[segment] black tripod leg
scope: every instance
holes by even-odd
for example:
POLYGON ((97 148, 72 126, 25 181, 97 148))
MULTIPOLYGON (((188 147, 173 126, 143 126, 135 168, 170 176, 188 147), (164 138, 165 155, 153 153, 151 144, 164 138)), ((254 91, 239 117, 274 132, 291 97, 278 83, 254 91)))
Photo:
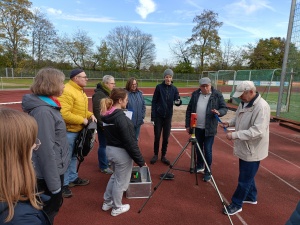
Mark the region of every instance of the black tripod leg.
POLYGON ((194 160, 195 164, 194 162, 195 177, 196 181, 196 185, 198 185, 198 181, 197 170, 197 166, 196 161, 197 163, 196 159, 197 161, 196 156, 196 148, 195 146, 193 152, 194 150, 194 160))
POLYGON ((168 169, 157 185, 154 187, 154 191, 152 192, 151 193, 147 199, 139 210, 138 213, 140 213, 148 202, 154 193, 158 188, 163 181, 166 176, 173 167, 176 164, 180 157, 183 153, 189 144, 190 142, 189 140, 184 147, 182 149, 176 158, 173 163, 170 164, 168 169))
POLYGON ((203 160, 203 162, 204 162, 209 174, 211 175, 211 179, 215 188, 215 191, 216 189, 218 195, 219 195, 221 202, 224 208, 231 223, 233 225, 233 223, 229 214, 228 213, 226 206, 226 205, 220 192, 215 181, 210 169, 201 150, 200 149, 199 143, 198 143, 196 139, 196 145, 197 143, 198 150, 200 153, 203 160))

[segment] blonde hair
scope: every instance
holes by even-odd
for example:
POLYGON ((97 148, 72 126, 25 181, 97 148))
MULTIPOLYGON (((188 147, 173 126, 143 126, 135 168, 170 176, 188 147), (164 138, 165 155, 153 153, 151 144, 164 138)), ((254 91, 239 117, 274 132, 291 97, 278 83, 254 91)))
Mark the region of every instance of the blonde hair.
POLYGON ((65 76, 63 72, 57 69, 53 68, 43 68, 39 70, 34 79, 34 81, 30 89, 33 93, 37 95, 52 96, 59 96, 61 91, 60 84, 65 81, 65 76))
POLYGON ((102 115, 106 115, 104 114, 109 110, 117 103, 118 103, 119 99, 125 99, 127 95, 127 91, 123 88, 114 88, 111 92, 110 97, 108 98, 104 98, 100 101, 100 105, 101 111, 100 111, 102 115))
POLYGON ((32 148, 35 142, 37 136, 38 128, 37 124, 34 118, 23 112, 11 109, 0 107, 0 119, 1 123, 0 130, 0 201, 8 203, 8 215, 5 221, 6 222, 10 221, 14 215, 14 207, 18 201, 29 201, 34 208, 41 209, 40 204, 36 197, 36 179, 34 170, 31 159, 32 157, 32 148))

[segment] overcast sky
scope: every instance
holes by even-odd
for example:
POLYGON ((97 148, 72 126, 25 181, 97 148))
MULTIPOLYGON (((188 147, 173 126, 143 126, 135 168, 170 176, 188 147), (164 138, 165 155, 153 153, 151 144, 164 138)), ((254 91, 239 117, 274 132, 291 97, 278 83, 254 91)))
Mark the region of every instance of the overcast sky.
POLYGON ((145 33, 152 34, 156 48, 156 62, 162 62, 166 60, 172 61, 169 46, 174 44, 176 40, 185 40, 190 37, 192 33, 192 29, 196 24, 192 22, 195 15, 199 15, 205 10, 211 10, 218 13, 218 20, 224 24, 218 31, 223 43, 229 39, 234 46, 241 46, 251 43, 256 43, 260 38, 281 37, 286 38, 291 4, 291 0, 203 0, 79 0, 29 0, 33 3, 32 8, 39 8, 54 25, 60 35, 66 33, 71 35, 80 29, 87 32, 88 36, 92 38, 97 46, 100 44, 101 39, 105 38, 111 30, 118 26, 125 26, 136 27, 145 33))

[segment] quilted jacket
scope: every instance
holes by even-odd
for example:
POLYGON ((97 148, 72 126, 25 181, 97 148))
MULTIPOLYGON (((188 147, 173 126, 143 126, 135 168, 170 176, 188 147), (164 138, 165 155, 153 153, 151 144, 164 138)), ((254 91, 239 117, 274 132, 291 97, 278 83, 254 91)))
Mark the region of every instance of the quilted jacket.
POLYGON ((67 131, 72 132, 78 132, 82 130, 84 126, 83 121, 84 123, 84 118, 85 118, 89 119, 93 114, 92 112, 88 111, 88 99, 82 87, 81 87, 71 80, 65 85, 65 87, 63 93, 58 99, 60 101, 61 105, 61 113, 64 120, 66 124, 67 130, 67 131))
POLYGON ((137 141, 135 137, 134 127, 132 121, 125 115, 124 111, 120 109, 116 109, 110 114, 103 116, 102 121, 108 126, 104 126, 104 131, 108 147, 109 146, 113 146, 125 149, 129 155, 135 163, 142 167, 145 163, 144 159, 139 149, 137 141))

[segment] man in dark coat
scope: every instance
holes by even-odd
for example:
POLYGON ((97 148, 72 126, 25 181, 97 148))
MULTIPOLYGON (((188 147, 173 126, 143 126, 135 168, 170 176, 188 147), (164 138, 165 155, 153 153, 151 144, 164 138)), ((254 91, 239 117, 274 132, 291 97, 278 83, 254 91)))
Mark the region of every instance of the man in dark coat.
POLYGON ((159 147, 161 132, 163 132, 163 136, 161 154, 161 160, 165 165, 170 165, 170 161, 165 158, 168 144, 168 140, 170 135, 172 118, 173 114, 173 104, 175 103, 176 106, 179 106, 183 103, 180 99, 179 93, 176 87, 172 84, 173 72, 171 69, 166 69, 164 72, 164 81, 160 84, 157 85, 153 95, 151 111, 151 120, 154 124, 154 134, 155 138, 154 143, 154 155, 150 162, 153 165, 158 159, 159 147))

